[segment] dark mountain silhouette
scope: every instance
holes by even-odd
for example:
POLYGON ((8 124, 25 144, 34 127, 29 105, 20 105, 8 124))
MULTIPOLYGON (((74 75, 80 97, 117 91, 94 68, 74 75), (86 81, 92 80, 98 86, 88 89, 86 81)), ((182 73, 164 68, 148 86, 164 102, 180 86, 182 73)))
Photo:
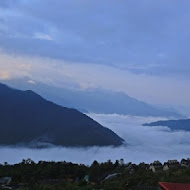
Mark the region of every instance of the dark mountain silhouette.
POLYGON ((145 126, 166 126, 173 130, 179 130, 190 131, 190 119, 181 119, 179 120, 173 120, 159 121, 150 123, 142 124, 145 126))
POLYGON ((14 145, 19 143, 23 143, 27 145, 31 145, 32 143, 37 144, 38 142, 49 143, 56 145, 69 146, 90 146, 99 145, 97 146, 113 145, 117 146, 122 144, 123 140, 113 132, 107 128, 102 126, 92 119, 76 110, 63 107, 57 105, 53 103, 46 100, 37 94, 30 90, 26 91, 22 91, 10 88, 5 85, 0 83, 0 145, 14 145))
POLYGON ((122 92, 115 92, 108 90, 100 89, 80 90, 64 88, 58 88, 51 86, 38 82, 34 84, 27 83, 31 80, 28 78, 24 78, 22 79, 18 79, 10 80, 6 81, 7 84, 20 89, 24 90, 28 90, 28 89, 32 90, 36 92, 47 99, 59 105, 80 110, 85 113, 90 112, 96 113, 113 114, 115 113, 120 114, 140 116, 145 116, 166 117, 171 117, 180 119, 185 118, 180 114, 175 111, 157 107, 131 97, 126 94, 122 92))

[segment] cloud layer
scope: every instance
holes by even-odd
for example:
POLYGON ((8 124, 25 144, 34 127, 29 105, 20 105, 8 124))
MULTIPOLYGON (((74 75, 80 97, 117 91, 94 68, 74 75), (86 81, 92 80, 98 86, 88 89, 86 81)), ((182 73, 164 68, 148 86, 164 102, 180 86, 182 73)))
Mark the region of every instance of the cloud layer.
POLYGON ((108 115, 90 114, 90 116, 105 126, 106 126, 113 130, 126 140, 127 144, 126 146, 118 147, 119 148, 108 147, 98 148, 100 147, 84 148, 65 148, 57 147, 48 149, 38 150, 22 148, 18 148, 2 147, 0 149, 1 150, 0 163, 7 161, 10 163, 20 162, 23 158, 31 158, 36 161, 43 160, 47 160, 62 161, 64 160, 78 163, 91 164, 94 160, 98 160, 99 162, 106 161, 110 158, 113 162, 117 159, 123 158, 127 162, 131 161, 137 163, 144 161, 149 163, 155 160, 159 160, 163 162, 169 159, 178 159, 190 157, 190 132, 186 132, 182 131, 174 132, 170 131, 167 127, 154 127, 154 128, 142 126, 140 125, 143 123, 157 120, 165 118, 147 118, 130 116, 112 115, 108 115))
POLYGON ((48 58, 36 57, 23 56, 11 55, 1 52, 0 55, 0 79, 6 80, 11 79, 17 78, 28 77, 36 81, 39 81, 51 85, 60 87, 75 88, 79 88, 84 90, 90 88, 97 88, 110 89, 114 91, 122 91, 133 97, 153 104, 180 105, 190 106, 189 99, 190 89, 189 84, 189 80, 185 79, 181 80, 175 77, 171 77, 163 76, 162 77, 150 75, 132 73, 126 70, 121 71, 121 70, 116 68, 104 65, 83 63, 77 62, 70 62, 62 60, 57 60, 48 58))
POLYGON ((26 0, 7 0, 0 3, 0 43, 0 47, 7 51, 12 52, 23 53, 31 55, 46 56, 72 61, 111 65, 122 69, 126 69, 136 73, 143 73, 161 75, 179 75, 189 77, 190 68, 189 63, 190 60, 188 51, 190 42, 189 28, 190 10, 190 2, 183 0, 153 0, 127 0, 123 1, 107 0, 103 1, 99 0, 94 0, 90 1, 84 0, 48 0, 34 0, 30 1, 26 0))

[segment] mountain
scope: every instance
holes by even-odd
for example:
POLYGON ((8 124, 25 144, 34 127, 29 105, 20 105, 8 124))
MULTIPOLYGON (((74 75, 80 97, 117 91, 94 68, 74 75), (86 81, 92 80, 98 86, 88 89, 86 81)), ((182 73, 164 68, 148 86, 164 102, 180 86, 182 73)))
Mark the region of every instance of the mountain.
POLYGON ((165 126, 169 127, 172 130, 179 130, 190 131, 190 119, 183 119, 179 120, 172 120, 160 121, 149 123, 143 124, 143 126, 165 126))
POLYGON ((65 107, 62 107, 46 100, 39 95, 30 90, 24 91, 13 89, 5 85, 0 83, 0 145, 14 145, 20 143, 30 145, 34 144, 34 146, 40 143, 48 143, 56 145, 69 146, 92 146, 96 145, 101 146, 112 145, 117 146, 122 144, 123 140, 112 131, 102 126, 95 121, 84 114, 74 109, 70 109, 65 107))
POLYGON ((179 114, 174 111, 171 111, 157 107, 131 97, 126 94, 122 92, 115 92, 108 90, 99 89, 81 90, 77 90, 65 88, 59 88, 53 87, 39 82, 33 83, 28 77, 23 79, 18 79, 6 81, 6 84, 10 85, 17 88, 24 90, 30 89, 36 92, 47 99, 57 104, 71 108, 75 108, 84 112, 102 113, 107 114, 115 114, 113 113, 128 115, 143 116, 166 117, 183 118, 183 116, 179 114))

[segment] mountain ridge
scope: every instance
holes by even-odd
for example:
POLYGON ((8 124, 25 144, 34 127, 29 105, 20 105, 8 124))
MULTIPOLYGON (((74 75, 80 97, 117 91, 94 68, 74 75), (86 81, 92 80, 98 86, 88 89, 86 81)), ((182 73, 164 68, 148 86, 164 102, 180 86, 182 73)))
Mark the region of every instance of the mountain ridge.
POLYGON ((148 123, 143 124, 143 126, 152 126, 150 127, 157 126, 164 126, 168 127, 172 130, 179 130, 190 131, 190 119, 181 119, 179 120, 165 120, 165 121, 163 120, 154 122, 148 123))
POLYGON ((109 129, 102 126, 98 123, 84 114, 75 109, 66 108, 46 100, 42 97, 31 90, 23 91, 11 88, 6 85, 0 83, 0 131, 1 129, 0 138, 0 145, 12 145, 22 143, 29 144, 37 139, 45 137, 50 140, 48 142, 56 145, 67 146, 103 146, 112 145, 117 146, 122 145, 123 141, 119 136, 109 129), (13 134, 15 135, 8 135, 13 134))
POLYGON ((152 105, 136 99, 129 96, 123 92, 115 92, 108 90, 100 89, 82 90, 78 90, 63 88, 54 87, 38 82, 34 84, 29 84, 27 81, 31 79, 27 78, 22 79, 12 80, 6 81, 6 83, 14 87, 24 90, 30 89, 36 92, 41 95, 47 99, 52 101, 59 105, 77 109, 87 113, 88 112, 103 114, 114 114, 114 113, 126 115, 143 116, 165 117, 178 118, 185 118, 180 114, 174 111, 170 111, 152 105))

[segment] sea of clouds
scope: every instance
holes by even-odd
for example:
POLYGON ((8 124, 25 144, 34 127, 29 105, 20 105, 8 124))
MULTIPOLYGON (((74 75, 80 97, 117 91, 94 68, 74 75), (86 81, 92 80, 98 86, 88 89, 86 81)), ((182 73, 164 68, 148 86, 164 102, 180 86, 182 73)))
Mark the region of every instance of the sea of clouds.
POLYGON ((103 114, 95 114, 91 113, 93 114, 88 114, 89 116, 103 125, 111 129, 115 132, 126 141, 126 145, 119 147, 99 147, 79 148, 75 148, 55 147, 43 149, 37 149, 5 147, 0 147, 0 163, 6 162, 11 163, 18 163, 23 159, 30 158, 37 162, 37 161, 41 160, 52 161, 66 161, 85 164, 89 165, 95 160, 102 162, 106 161, 110 159, 113 161, 123 158, 125 162, 131 162, 136 163, 145 162, 149 163, 155 160, 159 160, 162 162, 166 161, 169 159, 177 159, 186 158, 190 157, 190 132, 180 131, 172 131, 167 127, 150 127, 142 126, 143 123, 151 122, 166 118, 141 117, 120 115, 114 114, 107 115, 103 114))

